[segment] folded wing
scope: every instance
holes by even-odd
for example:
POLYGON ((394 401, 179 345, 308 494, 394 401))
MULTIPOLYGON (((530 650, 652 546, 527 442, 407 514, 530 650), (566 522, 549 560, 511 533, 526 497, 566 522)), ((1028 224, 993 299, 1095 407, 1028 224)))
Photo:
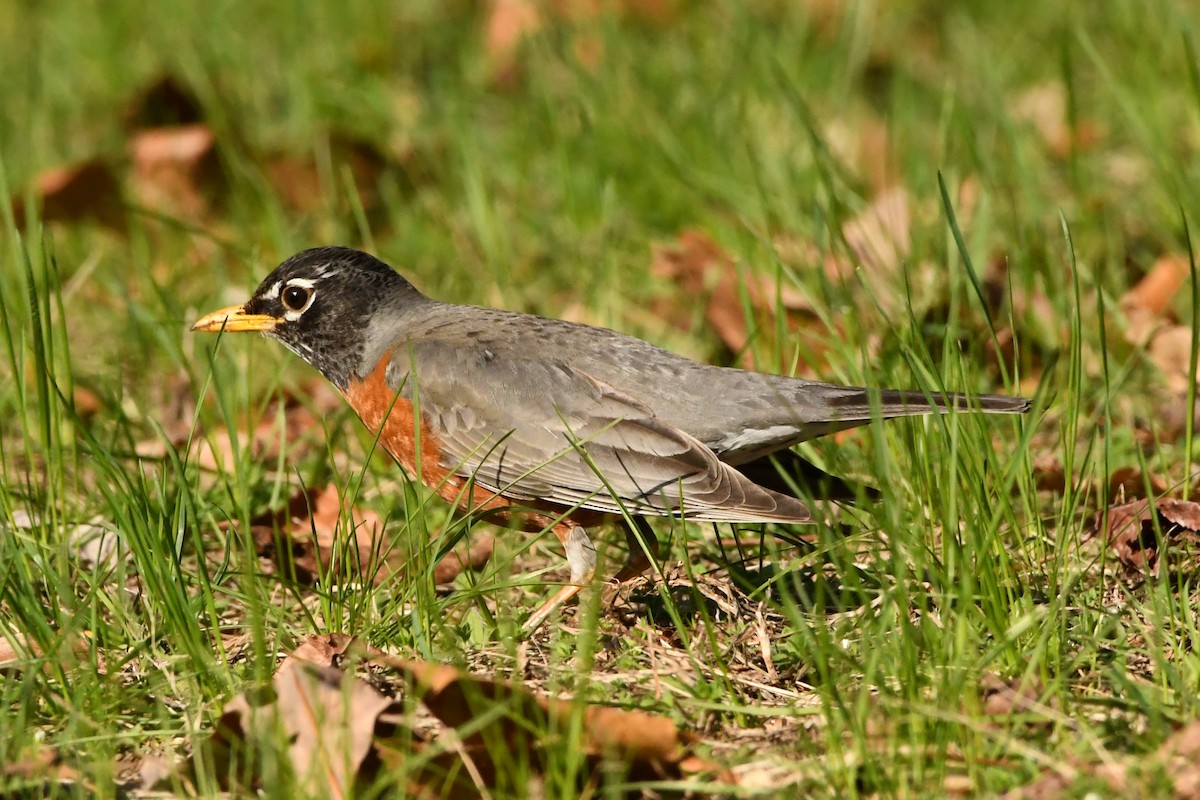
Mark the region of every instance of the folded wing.
POLYGON ((404 345, 394 353, 388 376, 391 386, 413 401, 437 432, 445 467, 485 488, 516 500, 539 500, 611 513, 658 516, 678 514, 697 520, 740 522, 761 521, 803 522, 812 518, 806 506, 797 499, 756 485, 692 435, 657 418, 650 409, 616 388, 568 364, 527 358, 513 352, 495 352, 484 347, 452 346, 433 338, 404 345))

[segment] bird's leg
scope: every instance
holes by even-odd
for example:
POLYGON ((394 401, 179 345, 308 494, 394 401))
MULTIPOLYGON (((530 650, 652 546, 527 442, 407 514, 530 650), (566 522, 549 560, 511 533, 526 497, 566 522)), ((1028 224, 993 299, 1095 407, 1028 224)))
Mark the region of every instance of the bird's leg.
POLYGON ((648 522, 642 517, 633 517, 632 525, 627 519, 623 524, 629 552, 624 563, 602 594, 602 601, 606 606, 612 604, 622 584, 643 574, 657 561, 659 553, 659 542, 648 522))
POLYGON ((659 557, 659 542, 653 530, 644 517, 633 517, 633 524, 626 520, 623 524, 629 553, 622 567, 612 579, 618 584, 642 575, 659 557))
POLYGON ((562 587, 533 613, 523 626, 525 632, 530 633, 537 629, 553 612, 579 593, 584 586, 591 582, 594 575, 597 557, 595 548, 584 528, 567 520, 563 520, 552 528, 555 534, 563 544, 571 572, 571 583, 562 587))

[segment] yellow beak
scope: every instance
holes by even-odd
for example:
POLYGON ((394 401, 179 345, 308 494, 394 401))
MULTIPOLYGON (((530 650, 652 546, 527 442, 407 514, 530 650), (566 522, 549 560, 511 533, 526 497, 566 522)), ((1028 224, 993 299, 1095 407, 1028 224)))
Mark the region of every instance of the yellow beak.
POLYGON ((269 315, 247 314, 242 306, 231 306, 206 315, 194 323, 191 330, 202 332, 244 332, 249 331, 268 332, 274 329, 278 323, 278 319, 269 315))

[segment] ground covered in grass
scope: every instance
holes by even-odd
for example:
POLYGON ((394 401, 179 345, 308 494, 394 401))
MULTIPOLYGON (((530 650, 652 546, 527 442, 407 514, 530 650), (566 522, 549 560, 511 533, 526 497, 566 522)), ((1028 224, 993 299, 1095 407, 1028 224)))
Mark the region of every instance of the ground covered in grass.
MULTIPOLYGON (((502 797, 696 793, 745 796, 1200 796, 1195 540, 1200 527, 1193 463, 1198 291, 1192 236, 1200 206, 1200 13, 1184 0, 1103 3, 775 2, 704 4, 676 0, 347 3, 43 1, 0 5, 0 615, 0 792, 5 796, 200 795, 502 797), (305 247, 337 243, 369 249, 431 295, 610 326, 702 360, 860 385, 1021 394, 1035 401, 1024 418, 968 415, 880 423, 801 447, 829 471, 882 489, 880 500, 820 507, 819 522, 802 530, 656 523, 663 556, 652 576, 594 591, 529 637, 519 625, 566 575, 558 542, 457 515, 395 467, 314 371, 272 342, 189 333, 200 314, 242 300, 277 261, 305 247)), ((613 531, 598 538, 610 574, 626 545, 613 531)))

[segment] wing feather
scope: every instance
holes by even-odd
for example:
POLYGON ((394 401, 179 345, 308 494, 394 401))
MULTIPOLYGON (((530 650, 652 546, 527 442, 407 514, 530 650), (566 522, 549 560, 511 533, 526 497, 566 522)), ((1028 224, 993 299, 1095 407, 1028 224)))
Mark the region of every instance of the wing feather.
POLYGON ((606 512, 658 516, 679 514, 697 520, 740 522, 759 521, 803 522, 810 519, 809 510, 797 499, 759 486, 717 457, 713 450, 691 435, 657 418, 651 410, 624 392, 568 364, 431 339, 421 339, 397 349, 387 373, 391 386, 415 401, 437 432, 445 468, 515 500, 538 500, 606 512))

